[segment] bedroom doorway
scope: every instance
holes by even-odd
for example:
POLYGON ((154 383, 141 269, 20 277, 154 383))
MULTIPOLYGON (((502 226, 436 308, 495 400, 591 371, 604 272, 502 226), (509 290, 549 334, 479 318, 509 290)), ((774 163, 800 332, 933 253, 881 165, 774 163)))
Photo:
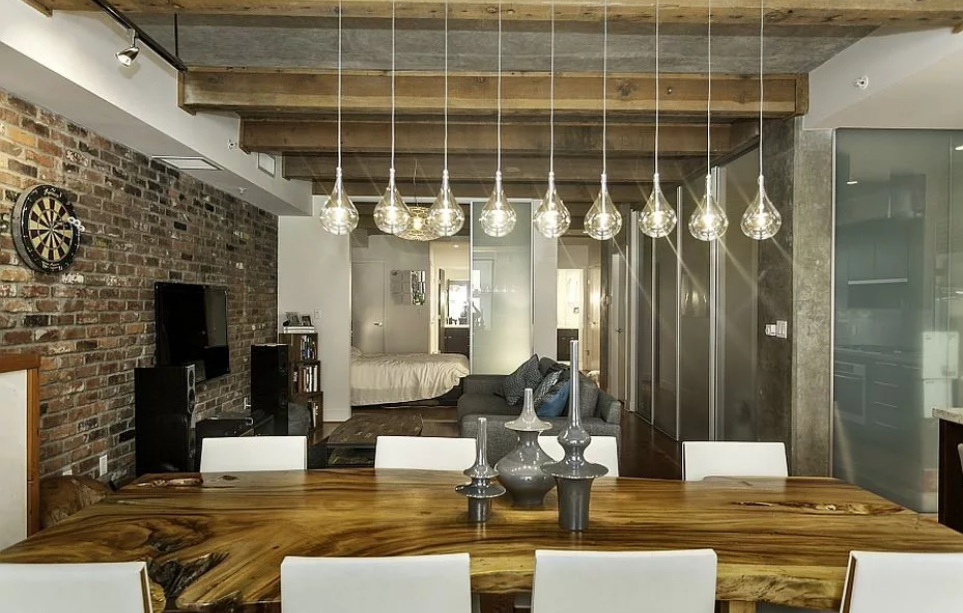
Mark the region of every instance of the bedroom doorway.
POLYGON ((470 267, 470 243, 467 237, 452 237, 448 239, 438 239, 430 243, 429 256, 430 260, 431 288, 429 299, 431 318, 429 325, 430 335, 430 349, 432 353, 457 353, 470 357, 469 314, 471 310, 470 305, 469 271, 470 267))
POLYGON ((352 266, 352 344, 366 354, 379 354, 385 352, 385 266, 383 262, 354 262, 352 266))

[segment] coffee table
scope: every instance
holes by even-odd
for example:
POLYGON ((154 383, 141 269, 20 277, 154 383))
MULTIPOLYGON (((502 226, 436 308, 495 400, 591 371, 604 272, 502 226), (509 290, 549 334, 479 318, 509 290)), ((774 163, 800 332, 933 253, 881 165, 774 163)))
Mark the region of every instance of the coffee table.
POLYGON ((384 414, 356 414, 339 426, 327 437, 308 449, 308 468, 355 467, 369 467, 374 465, 375 446, 378 436, 419 436, 424 428, 421 416, 408 414, 393 414, 389 411, 384 414))

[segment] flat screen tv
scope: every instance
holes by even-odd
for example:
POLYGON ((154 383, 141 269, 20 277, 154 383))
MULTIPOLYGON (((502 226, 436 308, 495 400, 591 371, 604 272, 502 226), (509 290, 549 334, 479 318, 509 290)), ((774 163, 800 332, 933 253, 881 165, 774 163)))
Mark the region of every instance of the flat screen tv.
POLYGON ((157 366, 173 366, 194 365, 197 380, 210 379, 230 373, 229 360, 227 304, 227 292, 225 288, 200 285, 164 282, 156 282, 155 287, 156 360, 157 366))

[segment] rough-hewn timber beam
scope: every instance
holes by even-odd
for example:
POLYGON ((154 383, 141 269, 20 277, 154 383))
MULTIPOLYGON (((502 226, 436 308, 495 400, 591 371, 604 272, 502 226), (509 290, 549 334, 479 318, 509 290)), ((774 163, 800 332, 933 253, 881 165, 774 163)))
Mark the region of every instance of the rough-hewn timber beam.
MULTIPOLYGON (((573 215, 584 215, 599 192, 599 181, 597 177, 593 182, 577 184, 558 184, 557 189, 560 196, 570 208, 573 215)), ((609 184, 609 191, 616 204, 635 204, 641 207, 648 195, 650 186, 641 182, 637 184, 617 183, 609 184)), ((399 189, 405 198, 417 198, 429 205, 439 189, 440 177, 420 181, 415 184, 401 182, 399 189)), ((456 181, 451 183, 452 190, 457 198, 469 198, 478 199, 483 203, 493 189, 493 181, 456 181)), ((344 183, 347 193, 353 197, 376 198, 385 190, 384 180, 376 181, 360 178, 346 177, 344 183)), ((507 197, 522 199, 538 199, 544 196, 546 186, 544 182, 505 182, 504 187, 507 197)), ((317 181, 313 183, 314 194, 329 194, 333 185, 333 181, 317 181)), ((357 205, 361 211, 363 205, 357 205)), ((372 211, 375 204, 370 204, 372 211)))
MULTIPOLYGON (((283 165, 284 176, 289 179, 309 180, 334 177, 337 162, 336 155, 316 155, 290 154, 284 156, 283 165)), ((502 172, 506 181, 547 182, 549 160, 545 154, 535 155, 503 155, 502 172)), ((413 176, 419 181, 429 178, 435 179, 441 176, 444 158, 440 155, 411 154, 396 156, 395 165, 398 182, 411 184, 413 176)), ((496 156, 489 154, 449 155, 448 171, 453 180, 490 180, 496 169, 496 156)), ((386 181, 391 162, 389 155, 345 155, 342 165, 345 176, 370 178, 375 181, 386 181)), ((613 158, 608 161, 608 173, 612 181, 650 182, 655 168, 651 155, 643 157, 613 158)), ((590 163, 585 159, 574 157, 558 157, 555 161, 556 181, 560 183, 583 182, 591 183, 598 180, 598 160, 592 159, 590 163)), ((660 161, 660 178, 667 183, 680 182, 691 172, 705 165, 704 157, 667 158, 660 161)))
MULTIPOLYGON (((337 123, 331 122, 274 121, 241 121, 241 147, 246 150, 279 153, 301 152, 328 153, 337 151, 337 123)), ((366 123, 344 122, 342 144, 345 153, 384 154, 390 152, 391 136, 390 123, 366 123)), ((654 150, 654 126, 610 124, 607 135, 607 150, 612 157, 645 156, 654 150)), ((396 127, 396 151, 400 153, 442 153, 445 137, 443 123, 403 123, 396 127)), ((706 127, 694 123, 662 125, 660 133, 660 150, 664 156, 690 156, 706 153, 706 127)), ((450 123, 448 131, 448 148, 450 152, 464 154, 495 153, 497 141, 495 124, 468 124, 450 123)), ((504 153, 546 155, 550 147, 550 131, 546 124, 516 125, 502 131, 502 149, 504 153)), ((584 155, 596 152, 601 155, 602 127, 598 124, 582 126, 558 126, 555 131, 555 150, 557 155, 584 155)), ((712 151, 717 154, 731 150, 728 123, 712 127, 712 151)))
MULTIPOLYGON (((791 25, 841 25, 954 24, 963 19, 963 8, 957 0, 884 0, 845 1, 833 0, 766 0, 767 21, 791 25)), ((392 4, 387 0, 273 0, 266 2, 243 0, 113 0, 112 4, 125 13, 161 13, 243 15, 334 16, 341 3, 345 17, 390 18, 392 4)), ((758 23, 759 5, 757 0, 720 0, 713 8, 713 20, 718 23, 758 23)), ((704 23, 706 19, 706 0, 674 0, 664 4, 660 19, 666 23, 704 23)), ((556 19, 567 21, 599 21, 603 15, 601 1, 557 0, 555 4, 556 19)), ((545 21, 550 17, 550 0, 515 0, 502 3, 505 19, 545 21)), ((653 22, 655 0, 622 0, 609 5, 609 19, 642 22, 653 22)), ((397 16, 402 19, 437 19, 443 16, 445 4, 442 0, 403 0, 397 3, 397 16)), ((449 13, 452 18, 490 20, 497 9, 494 3, 474 0, 449 0, 449 13)), ((57 10, 94 11, 96 6, 86 0, 44 0, 44 5, 57 10)))
MULTIPOLYGON (((337 72, 311 72, 196 68, 180 75, 180 105, 190 111, 232 111, 241 114, 273 112, 331 113, 337 110, 337 72)), ((389 114, 391 107, 391 75, 383 71, 350 71, 343 75, 343 112, 350 115, 389 114)), ((444 111, 445 95, 444 75, 437 72, 398 73, 396 80, 396 107, 398 113, 439 114, 444 111)), ((556 78, 555 103, 558 115, 597 117, 601 110, 602 76, 597 73, 561 73, 556 78)), ((450 114, 494 113, 497 102, 497 76, 491 73, 458 73, 449 77, 448 102, 450 114)), ((755 117, 759 110, 759 85, 756 77, 749 75, 715 75, 712 79, 713 114, 724 117, 755 117)), ((709 79, 703 74, 666 74, 661 76, 660 110, 667 115, 701 115, 705 113, 709 79)), ((547 113, 549 107, 549 73, 510 73, 503 76, 503 114, 547 113)), ((655 77, 649 74, 610 74, 607 89, 608 110, 613 113, 649 114, 655 112, 655 77)), ((808 75, 771 75, 766 78, 764 113, 770 116, 804 115, 807 111, 808 75)))

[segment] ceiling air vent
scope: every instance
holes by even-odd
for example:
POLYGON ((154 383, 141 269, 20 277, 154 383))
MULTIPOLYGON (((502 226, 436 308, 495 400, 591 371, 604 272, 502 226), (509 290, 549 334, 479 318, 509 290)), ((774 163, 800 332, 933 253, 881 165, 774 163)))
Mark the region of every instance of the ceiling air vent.
POLYGON ((179 170, 188 171, 218 171, 222 169, 203 157, 175 156, 154 156, 152 159, 161 161, 179 170))

